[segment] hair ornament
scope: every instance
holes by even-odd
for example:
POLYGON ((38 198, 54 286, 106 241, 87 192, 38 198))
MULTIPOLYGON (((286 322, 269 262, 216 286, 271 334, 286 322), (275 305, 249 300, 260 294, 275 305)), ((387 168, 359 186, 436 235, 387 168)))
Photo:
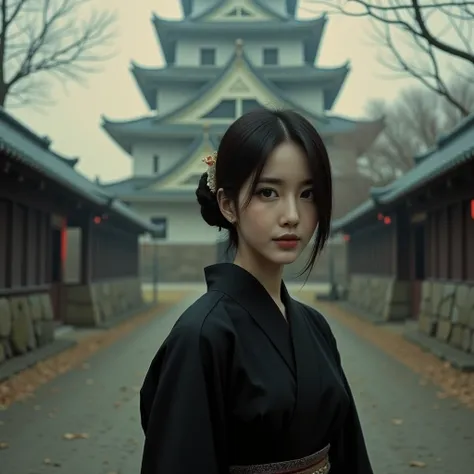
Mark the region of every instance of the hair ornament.
POLYGON ((216 179, 215 172, 216 168, 217 152, 215 152, 201 160, 208 166, 207 175, 207 185, 211 191, 211 192, 215 194, 217 190, 216 187, 216 179))

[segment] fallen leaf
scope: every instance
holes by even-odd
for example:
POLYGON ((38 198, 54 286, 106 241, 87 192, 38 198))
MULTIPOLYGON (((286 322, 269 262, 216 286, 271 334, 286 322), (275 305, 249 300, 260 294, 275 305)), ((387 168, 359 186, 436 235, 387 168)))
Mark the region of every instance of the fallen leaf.
POLYGON ((9 444, 5 442, 0 442, 0 450, 6 449, 9 448, 9 444))
POLYGON ((63 438, 67 440, 82 439, 88 439, 89 437, 90 436, 86 433, 65 433, 63 436, 63 438))
POLYGON ((427 464, 426 463, 421 461, 417 461, 413 460, 414 461, 410 461, 409 465, 411 466, 409 467, 417 467, 422 468, 426 467, 427 464))
POLYGON ((94 384, 94 380, 92 379, 87 379, 86 382, 87 385, 92 385, 94 384))
POLYGON ((115 407, 117 408, 121 406, 121 402, 120 401, 116 401, 114 404, 115 407))
POLYGON ((49 458, 45 458, 43 462, 47 465, 51 465, 55 467, 60 467, 61 465, 62 464, 56 461, 53 461, 49 458))
POLYGON ((392 418, 392 423, 395 425, 399 425, 403 424, 403 420, 402 419, 394 418, 393 420, 392 418))

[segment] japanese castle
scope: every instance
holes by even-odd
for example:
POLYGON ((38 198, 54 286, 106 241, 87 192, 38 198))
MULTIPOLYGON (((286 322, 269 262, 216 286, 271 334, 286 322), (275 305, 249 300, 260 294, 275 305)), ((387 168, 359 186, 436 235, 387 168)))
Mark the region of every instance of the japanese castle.
POLYGON ((291 108, 305 115, 321 133, 327 145, 332 162, 335 184, 335 217, 343 215, 354 205, 347 190, 357 173, 357 159, 372 143, 382 128, 381 121, 357 121, 328 114, 339 94, 349 71, 348 63, 335 68, 322 68, 315 66, 327 20, 327 16, 306 20, 295 19, 297 0, 181 0, 183 20, 169 20, 154 15, 152 21, 165 63, 164 67, 149 68, 133 63, 131 70, 139 89, 150 109, 150 115, 133 120, 119 121, 103 118, 103 128, 116 143, 132 157, 134 175, 122 181, 103 185, 144 217, 166 224, 166 234, 159 246, 160 276, 169 281, 202 279, 202 266, 216 262, 218 231, 204 224, 194 195, 200 175, 206 170, 202 158, 217 149, 220 138, 230 123, 242 114, 258 107, 291 108))

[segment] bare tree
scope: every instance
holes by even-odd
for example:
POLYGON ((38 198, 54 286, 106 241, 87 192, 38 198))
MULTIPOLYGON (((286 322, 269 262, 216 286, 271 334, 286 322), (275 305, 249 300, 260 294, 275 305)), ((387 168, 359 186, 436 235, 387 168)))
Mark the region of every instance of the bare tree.
POLYGON ((45 105, 51 103, 50 89, 52 77, 64 85, 67 80, 82 82, 87 75, 100 70, 101 63, 111 57, 114 53, 111 48, 114 33, 115 13, 105 11, 99 12, 92 9, 88 16, 83 12, 85 4, 92 4, 91 0, 0 0, 0 105, 20 105, 31 103, 45 105))
MULTIPOLYGON (((414 166, 414 157, 436 146, 438 140, 441 135, 450 132, 463 118, 463 114, 450 101, 430 90, 420 87, 414 87, 402 90, 397 100, 390 104, 380 100, 371 100, 367 107, 367 114, 372 117, 385 116, 385 127, 383 131, 361 161, 362 171, 372 179, 374 183, 378 185, 387 183, 406 172, 414 166)), ((469 112, 474 112, 474 85, 465 80, 459 79, 454 84, 449 84, 452 95, 458 101, 462 102, 469 112)))
MULTIPOLYGON (((465 104, 454 95, 450 87, 453 76, 453 69, 458 66, 463 69, 456 74, 466 74, 465 79, 474 77, 474 42, 472 38, 474 31, 474 0, 305 0, 308 6, 319 4, 328 9, 329 13, 340 13, 348 16, 370 18, 373 26, 373 37, 378 47, 382 46, 384 53, 379 59, 386 68, 392 71, 413 77, 427 88, 446 99, 462 116, 466 116, 469 112, 465 104), (447 59, 452 59, 450 68, 444 67, 442 62, 447 59)), ((303 3, 303 10, 314 11, 310 8, 305 8, 303 3)))

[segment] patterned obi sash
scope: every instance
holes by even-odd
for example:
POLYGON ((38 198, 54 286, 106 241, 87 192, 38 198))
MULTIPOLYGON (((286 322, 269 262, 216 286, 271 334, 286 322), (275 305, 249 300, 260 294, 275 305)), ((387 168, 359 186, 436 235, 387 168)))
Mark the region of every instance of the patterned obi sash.
POLYGON ((274 463, 253 465, 237 466, 231 466, 229 472, 231 474, 327 474, 330 470, 330 464, 328 456, 330 445, 327 445, 326 447, 319 451, 303 458, 289 461, 285 461, 274 463))

